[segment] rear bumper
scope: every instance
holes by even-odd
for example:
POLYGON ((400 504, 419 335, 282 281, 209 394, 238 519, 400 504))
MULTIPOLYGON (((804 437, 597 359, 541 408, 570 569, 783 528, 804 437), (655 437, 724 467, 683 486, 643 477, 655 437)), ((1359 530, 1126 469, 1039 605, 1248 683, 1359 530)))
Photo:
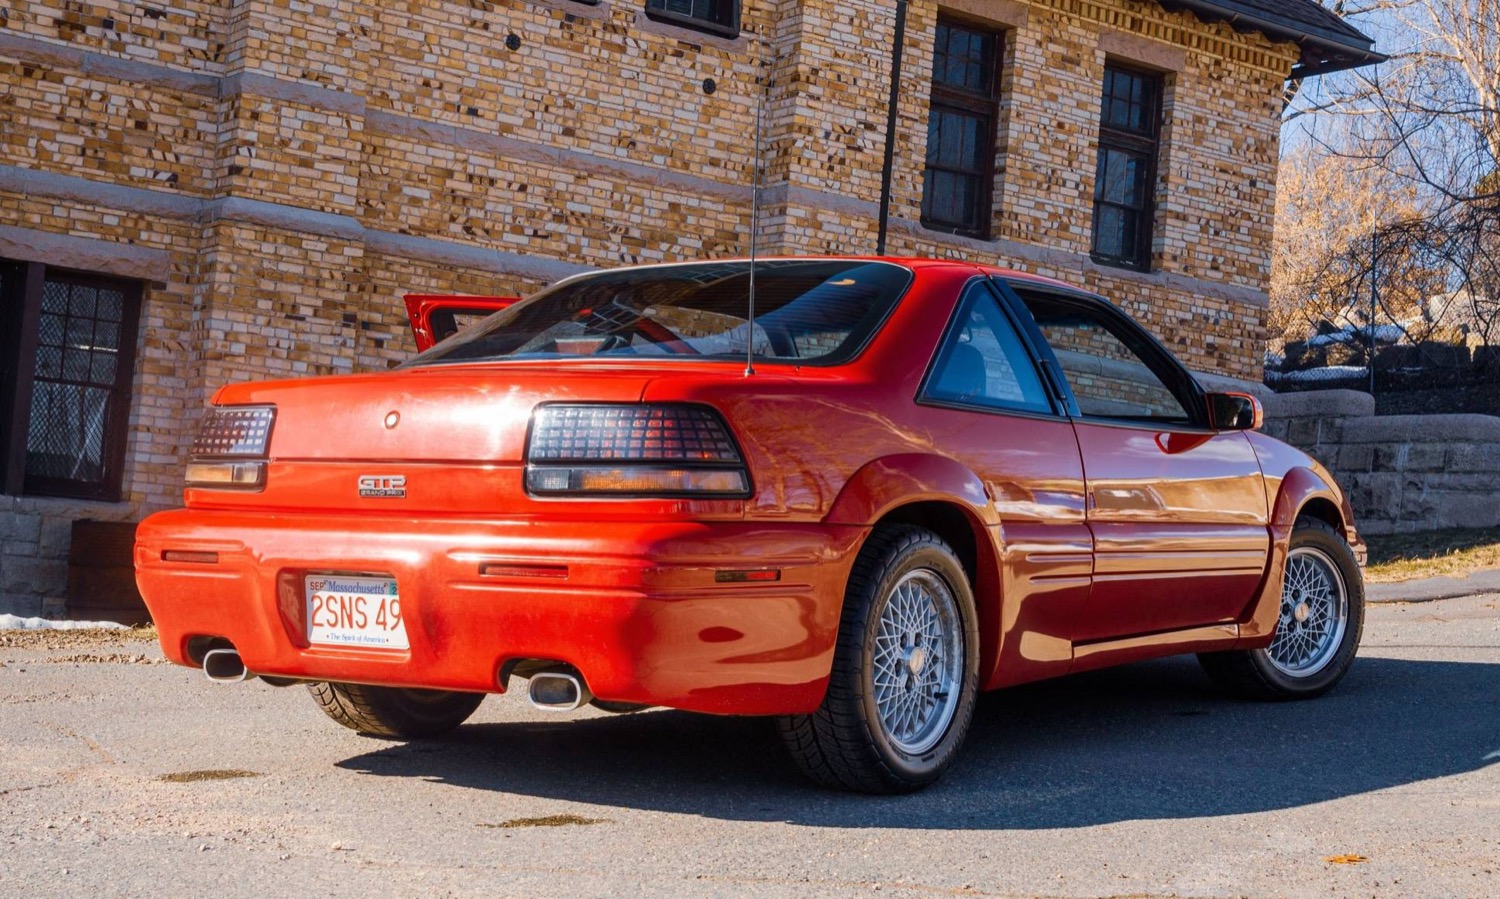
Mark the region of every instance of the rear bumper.
POLYGON ((498 675, 509 660, 548 659, 574 665, 599 698, 733 715, 811 712, 821 701, 829 676, 845 582, 865 528, 814 524, 655 522, 420 521, 370 517, 180 510, 152 515, 139 526, 135 555, 137 582, 156 623, 164 652, 173 662, 197 667, 188 645, 195 636, 229 639, 252 672, 283 677, 468 691, 502 692, 498 675), (303 580, 308 573, 381 574, 396 578, 410 649, 405 651, 308 645, 303 580), (717 583, 717 569, 780 568, 780 582, 717 583), (164 561, 167 550, 214 555, 214 561, 164 561), (504 563, 500 574, 480 574, 484 563, 504 563), (546 576, 526 574, 527 566, 545 566, 546 576))

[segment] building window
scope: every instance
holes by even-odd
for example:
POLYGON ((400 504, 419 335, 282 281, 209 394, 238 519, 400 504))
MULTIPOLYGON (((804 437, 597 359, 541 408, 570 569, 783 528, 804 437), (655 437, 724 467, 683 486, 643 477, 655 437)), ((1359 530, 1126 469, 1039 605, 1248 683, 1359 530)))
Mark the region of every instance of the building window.
POLYGON ((732 37, 739 35, 740 5, 738 0, 646 0, 646 13, 651 18, 732 37))
POLYGON ((0 388, 0 485, 5 493, 71 497, 115 501, 120 498, 141 291, 138 283, 53 269, 40 263, 0 263, 0 388))
POLYGON ((940 18, 937 24, 922 203, 922 223, 930 228, 984 238, 988 238, 991 193, 995 162, 996 72, 997 35, 992 31, 940 18))
POLYGON ((1099 152, 1095 186, 1092 257, 1102 263, 1146 271, 1150 269, 1152 236, 1153 194, 1158 148, 1162 77, 1107 64, 1105 71, 1100 124, 1099 152))

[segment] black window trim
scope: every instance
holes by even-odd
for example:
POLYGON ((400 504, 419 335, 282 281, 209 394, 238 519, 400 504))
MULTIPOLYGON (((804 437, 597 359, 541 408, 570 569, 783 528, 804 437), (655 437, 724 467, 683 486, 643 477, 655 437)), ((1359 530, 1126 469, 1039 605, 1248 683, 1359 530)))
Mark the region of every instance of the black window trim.
POLYGON ((648 18, 654 20, 723 37, 737 38, 741 35, 742 7, 740 0, 728 0, 732 3, 731 24, 725 25, 706 19, 661 8, 655 7, 651 0, 645 0, 644 11, 648 18))
POLYGON ((1096 192, 1091 211, 1090 258, 1100 265, 1148 273, 1153 270, 1152 246, 1156 229, 1156 193, 1159 170, 1160 146, 1164 113, 1165 75, 1161 72, 1110 57, 1105 64, 1106 79, 1110 69, 1150 79, 1155 84, 1150 137, 1108 128, 1104 125, 1103 88, 1101 84, 1101 107, 1096 165, 1096 192), (1104 162, 1106 149, 1116 149, 1124 152, 1145 155, 1147 159, 1144 205, 1139 214, 1143 226, 1138 228, 1133 257, 1117 257, 1099 253, 1096 248, 1100 202, 1097 197, 1097 182, 1100 176, 1099 167, 1104 162))
POLYGON ((984 157, 984 166, 980 176, 980 188, 976 203, 976 221, 974 226, 929 218, 926 212, 925 188, 927 165, 923 160, 924 195, 921 200, 920 224, 928 230, 986 241, 992 239, 994 220, 994 183, 996 175, 997 133, 999 126, 1000 95, 1000 70, 1003 65, 1003 30, 942 11, 938 15, 938 24, 986 32, 991 36, 993 49, 987 73, 988 82, 985 97, 940 83, 930 74, 928 120, 930 124, 934 107, 943 106, 968 115, 983 115, 986 123, 985 134, 988 151, 984 157))
POLYGON ((1065 395, 1070 417, 1084 423, 1141 430, 1212 434, 1217 432, 1208 420, 1206 393, 1187 368, 1153 335, 1107 298, 1096 294, 1017 279, 1008 279, 1003 282, 1023 316, 1024 327, 1036 342, 1044 358, 1043 369, 1065 395), (1140 342, 1139 347, 1125 345, 1133 351, 1144 350, 1142 361, 1185 408, 1191 419, 1187 422, 1149 421, 1082 414, 1060 363, 1025 304, 1022 293, 1058 301, 1094 313, 1136 336, 1140 342))
POLYGON ((129 420, 144 286, 140 281, 31 262, 18 262, 22 282, 19 313, 14 319, 19 331, 8 338, 18 350, 13 370, 0 372, 0 414, 6 415, 8 444, 0 447, 0 495, 52 497, 111 502, 123 501, 124 464, 129 437, 129 420), (68 282, 120 290, 123 295, 115 382, 102 452, 104 475, 99 483, 26 476, 27 438, 29 429, 43 291, 49 274, 55 274, 68 282))
POLYGON ((1012 304, 994 278, 978 274, 960 286, 947 321, 932 351, 914 399, 917 405, 969 412, 1047 420, 1065 420, 1069 417, 1066 405, 1047 374, 1044 361, 1039 355, 1023 321, 1018 318, 1012 304), (929 384, 936 374, 940 360, 961 323, 961 314, 970 298, 970 290, 980 288, 994 300, 1002 315, 1012 326, 1019 336, 1027 358, 1034 368, 1047 393, 1051 412, 1046 412, 1010 405, 1002 401, 982 403, 932 397, 928 393, 929 384))
MULTIPOLYGON (((790 256, 777 258, 779 262, 861 261, 866 264, 878 264, 897 269, 905 273, 906 280, 880 318, 872 323, 870 327, 851 348, 848 354, 831 359, 825 356, 804 359, 799 357, 753 357, 756 368, 767 366, 787 367, 795 370, 803 368, 836 368, 857 363, 883 332, 887 324, 910 295, 917 280, 916 270, 908 264, 883 258, 824 256, 790 256)), ((530 364, 533 360, 498 359, 484 360, 465 359, 421 361, 429 350, 401 363, 396 369, 411 369, 452 365, 487 365, 530 364)), ((555 288, 577 280, 608 275, 611 269, 599 269, 571 275, 552 283, 493 314, 508 312, 555 288)), ((685 262, 663 263, 635 268, 657 268, 699 266, 738 261, 704 259, 685 262)), ((662 356, 654 358, 660 361, 704 361, 698 356, 662 356)), ((561 357, 556 361, 566 364, 586 363, 590 357, 561 357)), ((711 361, 730 361, 722 357, 711 361)))

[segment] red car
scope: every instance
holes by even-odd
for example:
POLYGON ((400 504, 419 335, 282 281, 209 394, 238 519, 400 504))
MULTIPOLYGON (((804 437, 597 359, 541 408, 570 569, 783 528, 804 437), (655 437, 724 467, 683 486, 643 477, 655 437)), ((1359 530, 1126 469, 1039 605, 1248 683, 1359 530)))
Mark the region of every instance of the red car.
POLYGON ((1206 392, 1163 347, 1106 300, 1057 282, 970 263, 911 259, 811 258, 710 262, 620 269, 569 278, 488 318, 386 373, 227 386, 216 393, 187 463, 185 509, 154 514, 138 528, 136 572, 168 658, 219 679, 306 683, 329 716, 364 733, 399 738, 429 737, 460 725, 484 698, 525 678, 530 699, 544 709, 668 707, 712 713, 777 716, 793 759, 820 784, 867 792, 903 792, 932 782, 952 763, 971 721, 977 691, 1169 654, 1196 653, 1213 679, 1238 694, 1278 700, 1318 695, 1350 668, 1362 629, 1361 547, 1347 501, 1323 466, 1257 431, 1261 410, 1250 395, 1206 392))

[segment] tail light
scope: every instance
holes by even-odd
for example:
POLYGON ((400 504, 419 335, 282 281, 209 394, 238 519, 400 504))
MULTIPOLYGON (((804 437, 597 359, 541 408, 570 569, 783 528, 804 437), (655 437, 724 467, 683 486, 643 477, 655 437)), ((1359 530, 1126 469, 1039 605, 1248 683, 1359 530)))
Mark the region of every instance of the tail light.
POLYGON ((526 486, 535 495, 607 494, 633 496, 709 496, 742 497, 750 495, 750 479, 737 444, 717 410, 704 406, 684 404, 629 405, 581 404, 550 404, 537 407, 528 436, 526 486))
POLYGON ((186 486, 216 489, 259 489, 264 486, 267 458, 276 411, 274 406, 212 406, 201 422, 199 432, 194 441, 186 468, 186 486))

